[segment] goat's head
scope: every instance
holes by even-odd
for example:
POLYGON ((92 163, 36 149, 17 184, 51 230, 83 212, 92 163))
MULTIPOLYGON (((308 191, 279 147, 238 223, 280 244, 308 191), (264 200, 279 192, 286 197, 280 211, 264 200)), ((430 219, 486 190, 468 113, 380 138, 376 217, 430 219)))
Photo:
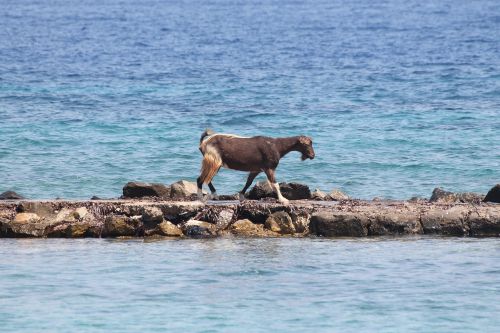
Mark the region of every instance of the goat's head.
POLYGON ((306 136, 300 136, 298 142, 298 151, 302 153, 301 159, 304 160, 308 158, 312 160, 315 156, 315 153, 312 145, 313 143, 311 138, 306 136))

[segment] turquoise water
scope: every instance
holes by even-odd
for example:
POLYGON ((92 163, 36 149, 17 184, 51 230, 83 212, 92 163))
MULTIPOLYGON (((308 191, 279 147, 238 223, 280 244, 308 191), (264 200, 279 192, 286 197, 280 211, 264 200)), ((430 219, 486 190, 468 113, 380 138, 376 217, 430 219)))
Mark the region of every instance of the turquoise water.
MULTIPOLYGON (((500 180, 500 3, 496 1, 303 1, 189 1, 67 0, 32 1, 2 0, 0 16, 0 191, 15 190, 29 198, 64 198, 118 197, 125 182, 135 180, 169 183, 182 179, 196 180, 201 159, 197 147, 200 134, 208 126, 218 131, 249 135, 283 136, 305 134, 314 137, 317 159, 300 163, 298 153, 288 155, 277 170, 278 181, 299 181, 327 190, 338 187, 354 197, 408 198, 415 195, 429 197, 433 187, 442 186, 449 190, 485 192, 500 180)), ((213 181, 220 192, 234 193, 244 185, 246 174, 225 170, 213 181)))
POLYGON ((429 238, 377 238, 360 240, 292 239, 229 239, 144 242, 139 240, 64 240, 60 239, 14 240, 0 239, 0 319, 2 332, 279 332, 498 332, 500 320, 500 244, 497 239, 429 238))

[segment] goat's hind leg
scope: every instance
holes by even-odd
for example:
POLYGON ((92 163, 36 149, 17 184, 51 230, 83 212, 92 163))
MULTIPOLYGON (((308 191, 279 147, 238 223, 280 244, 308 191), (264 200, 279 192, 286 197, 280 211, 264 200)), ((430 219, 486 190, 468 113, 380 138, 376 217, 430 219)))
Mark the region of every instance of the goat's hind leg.
POLYGON ((216 190, 211 181, 208 184, 209 190, 210 188, 211 193, 209 197, 210 200, 218 200, 218 196, 216 190))
POLYGON ((245 193, 248 188, 252 183, 255 178, 260 172, 250 172, 250 173, 248 176, 247 181, 244 187, 239 193, 239 200, 242 201, 245 199, 245 193))

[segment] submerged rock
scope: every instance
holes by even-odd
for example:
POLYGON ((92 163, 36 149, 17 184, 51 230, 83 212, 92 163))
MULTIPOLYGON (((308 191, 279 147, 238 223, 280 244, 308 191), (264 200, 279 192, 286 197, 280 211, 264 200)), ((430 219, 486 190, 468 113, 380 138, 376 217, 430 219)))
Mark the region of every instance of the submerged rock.
POLYGON ((0 194, 0 200, 16 200, 25 199, 24 197, 20 195, 13 191, 7 191, 0 194))
POLYGON ((484 202, 489 202, 500 203, 500 184, 496 184, 495 186, 491 188, 487 194, 484 199, 484 202))
POLYGON ((123 198, 136 198, 151 197, 170 198, 170 188, 163 184, 155 183, 133 182, 129 182, 124 186, 123 191, 123 198))

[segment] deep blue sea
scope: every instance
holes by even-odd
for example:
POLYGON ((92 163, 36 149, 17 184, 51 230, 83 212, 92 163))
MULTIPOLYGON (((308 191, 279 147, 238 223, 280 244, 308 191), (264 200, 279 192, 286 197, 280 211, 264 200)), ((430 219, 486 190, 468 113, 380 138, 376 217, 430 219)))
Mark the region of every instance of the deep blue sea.
POLYGON ((497 239, 433 238, 409 238, 351 240, 299 239, 232 239, 161 241, 155 242, 107 240, 26 240, 0 240, 0 329, 1 333, 84 332, 243 332, 354 332, 468 332, 495 333, 500 326, 500 247, 497 239))
MULTIPOLYGON (((337 187, 354 197, 369 199, 376 196, 390 198, 428 197, 437 185, 449 190, 485 192, 500 181, 500 1, 448 1, 360 1, 232 1, 26 0, 0 0, 0 192, 11 189, 29 198, 62 198, 118 197, 125 182, 132 180, 169 183, 182 179, 195 180, 200 169, 199 136, 207 126, 219 132, 253 135, 286 136, 304 134, 313 137, 317 159, 300 163, 298 152, 283 158, 277 173, 278 181, 299 181, 327 191, 337 187)), ((244 185, 246 174, 224 170, 213 180, 219 192, 234 193, 244 185)))

